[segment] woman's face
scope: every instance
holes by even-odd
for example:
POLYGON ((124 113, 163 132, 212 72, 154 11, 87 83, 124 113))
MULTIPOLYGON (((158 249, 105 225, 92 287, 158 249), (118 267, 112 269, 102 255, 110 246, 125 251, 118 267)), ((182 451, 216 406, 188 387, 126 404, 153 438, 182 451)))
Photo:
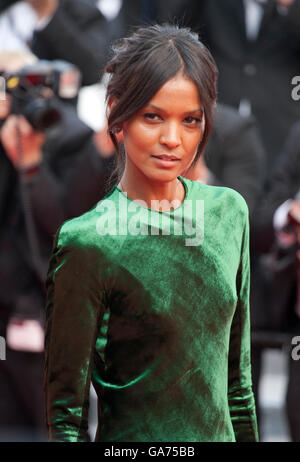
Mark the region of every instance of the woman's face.
POLYGON ((143 175, 149 180, 167 182, 173 180, 189 167, 195 156, 204 131, 205 121, 197 86, 188 78, 178 73, 176 76, 165 83, 145 107, 123 124, 123 139, 126 152, 126 170, 130 169, 132 174, 143 175))

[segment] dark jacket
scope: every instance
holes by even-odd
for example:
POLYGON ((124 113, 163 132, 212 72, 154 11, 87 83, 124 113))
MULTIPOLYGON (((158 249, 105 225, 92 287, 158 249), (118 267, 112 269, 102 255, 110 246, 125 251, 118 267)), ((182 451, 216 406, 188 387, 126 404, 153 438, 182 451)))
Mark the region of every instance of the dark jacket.
POLYGON ((82 74, 82 81, 83 85, 89 85, 98 82, 103 73, 107 59, 108 47, 110 40, 108 24, 105 18, 97 7, 90 4, 84 0, 61 0, 57 10, 49 23, 44 29, 35 32, 32 44, 32 51, 41 59, 51 60, 58 59, 64 60, 70 62, 78 67, 82 74))
POLYGON ((266 254, 262 261, 262 275, 266 289, 266 295, 265 311, 269 321, 269 326, 274 329, 288 331, 299 330, 300 321, 296 316, 294 310, 297 291, 297 270, 298 264, 296 256, 297 246, 292 246, 283 250, 277 243, 273 225, 273 217, 276 210, 282 203, 289 199, 293 199, 300 189, 300 122, 297 122, 291 129, 283 150, 272 172, 266 191, 259 202, 255 212, 255 218, 253 232, 258 250, 266 254))
POLYGON ((267 153, 267 166, 271 167, 281 150, 291 124, 300 119, 300 107, 299 102, 292 99, 291 93, 293 88, 291 81, 293 77, 299 75, 300 37, 300 0, 295 0, 286 15, 279 14, 275 1, 269 0, 264 9, 264 14, 257 40, 251 42, 246 38, 244 3, 242 0, 187 0, 178 15, 180 23, 192 26, 208 46, 216 61, 220 72, 218 86, 219 100, 234 107, 238 107, 241 99, 246 97, 251 102, 253 113, 256 118, 267 153))
POLYGON ((258 206, 255 211, 255 215, 254 230, 258 247, 261 252, 268 252, 271 248, 275 237, 273 225, 273 216, 277 208, 288 199, 293 199, 300 188, 300 121, 291 127, 289 134, 286 141, 282 152, 270 173, 270 177, 263 195, 260 199, 258 206))
POLYGON ((251 223, 253 211, 256 206, 261 193, 263 180, 262 173, 264 167, 265 157, 265 153, 255 119, 251 117, 244 118, 233 108, 227 105, 219 104, 217 110, 213 132, 206 148, 205 155, 205 160, 208 167, 214 175, 214 184, 225 186, 235 189, 243 196, 247 203, 250 214, 250 223, 251 223))
POLYGON ((121 9, 117 18, 117 22, 120 28, 120 36, 126 36, 131 33, 133 29, 141 25, 145 26, 155 22, 161 23, 166 22, 172 22, 174 15, 179 9, 182 3, 182 0, 166 0, 162 1, 158 0, 123 0, 121 9))

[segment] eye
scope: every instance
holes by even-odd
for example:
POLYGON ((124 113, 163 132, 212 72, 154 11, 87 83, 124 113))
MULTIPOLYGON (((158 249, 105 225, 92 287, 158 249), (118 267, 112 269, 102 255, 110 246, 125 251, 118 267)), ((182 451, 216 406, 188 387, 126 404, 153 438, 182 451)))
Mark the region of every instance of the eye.
POLYGON ((163 119, 156 113, 144 113, 143 116, 146 120, 155 121, 159 121, 163 119))
POLYGON ((185 123, 190 126, 196 126, 201 125, 203 119, 198 117, 189 116, 184 119, 184 121, 185 123))

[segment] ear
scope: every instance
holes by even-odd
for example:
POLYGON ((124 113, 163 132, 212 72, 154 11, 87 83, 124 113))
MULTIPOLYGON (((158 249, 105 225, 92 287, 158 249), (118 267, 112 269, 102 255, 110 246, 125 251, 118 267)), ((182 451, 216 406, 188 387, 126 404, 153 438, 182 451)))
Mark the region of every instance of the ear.
MULTIPOLYGON (((107 120, 109 116, 111 111, 116 104, 117 104, 118 100, 116 97, 111 97, 108 102, 107 107, 106 114, 107 120)), ((117 134, 122 131, 122 124, 117 125, 119 126, 114 127, 114 133, 117 134)))
MULTIPOLYGON (((121 143, 123 140, 123 134, 122 130, 123 128, 121 124, 119 125, 114 127, 113 130, 114 135, 119 143, 121 143)), ((118 101, 116 97, 111 97, 108 102, 107 107, 106 115, 108 120, 108 118, 112 109, 117 102, 118 101)))

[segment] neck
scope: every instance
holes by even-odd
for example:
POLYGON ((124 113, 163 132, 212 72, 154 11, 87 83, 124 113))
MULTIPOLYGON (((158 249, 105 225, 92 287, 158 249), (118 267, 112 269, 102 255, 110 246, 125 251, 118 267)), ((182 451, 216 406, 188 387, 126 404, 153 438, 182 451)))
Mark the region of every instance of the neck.
POLYGON ((119 183, 119 188, 126 192, 129 198, 137 201, 142 200, 146 203, 148 208, 161 211, 166 211, 174 209, 180 206, 184 199, 185 195, 185 189, 181 181, 177 178, 173 179, 170 181, 155 181, 148 178, 140 172, 137 174, 133 172, 130 169, 126 168, 119 183))

